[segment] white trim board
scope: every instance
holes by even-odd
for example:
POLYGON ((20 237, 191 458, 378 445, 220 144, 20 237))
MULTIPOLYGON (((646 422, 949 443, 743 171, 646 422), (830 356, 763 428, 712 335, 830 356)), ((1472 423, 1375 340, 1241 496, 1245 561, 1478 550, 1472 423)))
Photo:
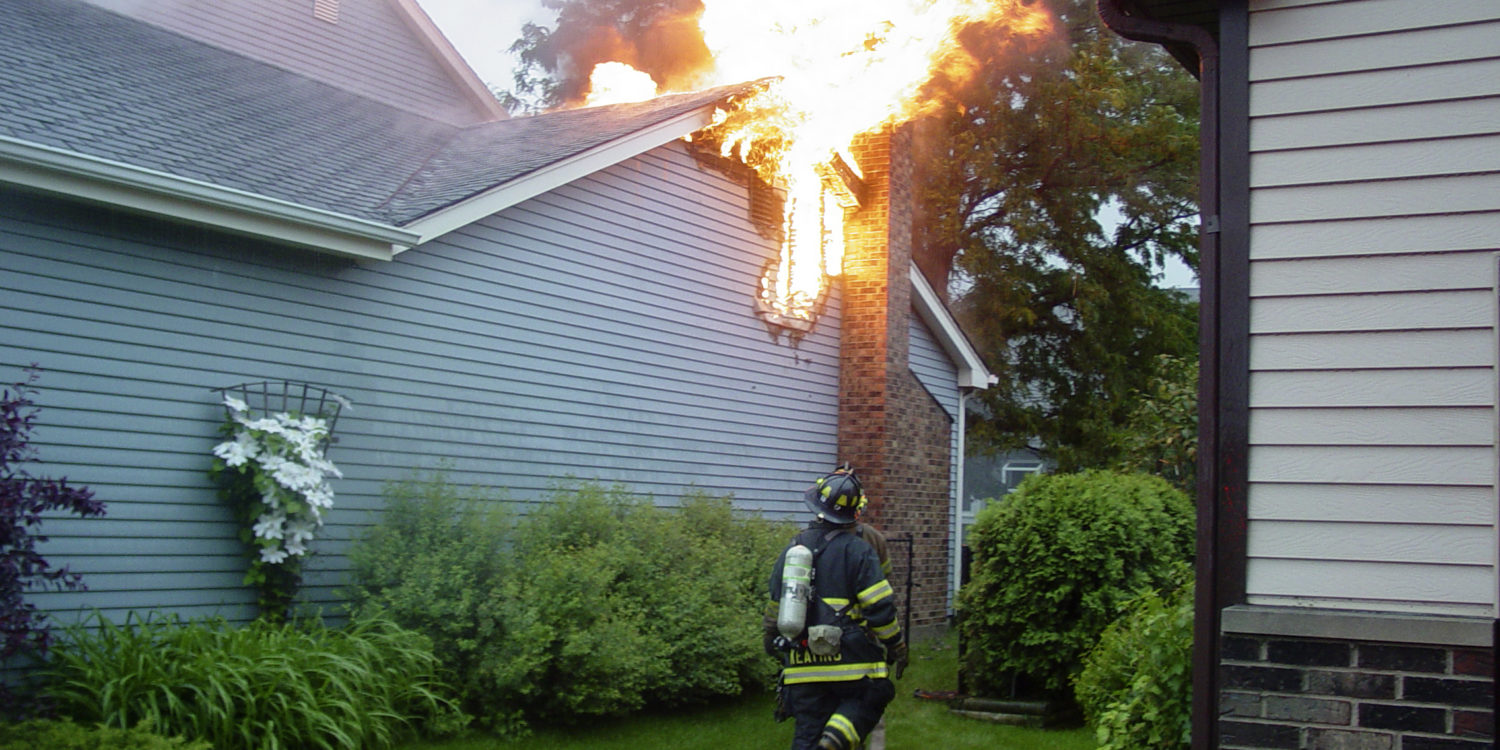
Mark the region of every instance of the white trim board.
POLYGON ((417 244, 426 242, 527 200, 604 169, 699 130, 709 125, 716 103, 710 103, 699 108, 558 161, 406 224, 405 228, 421 236, 417 244))
POLYGON ((914 306, 922 320, 931 328, 939 343, 954 361, 958 370, 958 384, 960 388, 986 389, 997 381, 997 377, 991 374, 946 307, 916 265, 912 263, 909 270, 914 296, 914 306))

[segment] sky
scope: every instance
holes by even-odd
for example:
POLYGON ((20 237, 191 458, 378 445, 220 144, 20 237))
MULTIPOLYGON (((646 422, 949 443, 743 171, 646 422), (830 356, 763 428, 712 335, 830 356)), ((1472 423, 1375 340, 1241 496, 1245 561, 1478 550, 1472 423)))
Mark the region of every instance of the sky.
MULTIPOLYGON (((420 5, 483 81, 501 88, 509 88, 517 59, 506 51, 520 35, 523 25, 528 21, 550 26, 554 18, 553 13, 541 7, 539 0, 417 0, 420 5)), ((1198 282, 1193 271, 1179 262, 1172 261, 1165 270, 1161 285, 1169 287, 1198 287, 1198 282)))
POLYGON ((554 18, 551 12, 543 9, 537 0, 417 0, 419 4, 485 83, 508 89, 516 60, 506 51, 519 37, 523 26, 527 21, 550 25, 554 18))

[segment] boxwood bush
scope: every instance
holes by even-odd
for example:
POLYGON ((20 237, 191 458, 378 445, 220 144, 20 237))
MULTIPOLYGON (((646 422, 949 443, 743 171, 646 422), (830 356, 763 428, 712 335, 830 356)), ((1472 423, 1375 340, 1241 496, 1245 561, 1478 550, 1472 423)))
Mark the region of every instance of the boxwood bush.
POLYGON ((1022 697, 1071 699, 1072 683, 1085 655, 1130 599, 1166 584, 1174 565, 1191 557, 1193 534, 1192 507, 1186 496, 1156 476, 1099 471, 1030 477, 1013 493, 983 510, 970 536, 974 556, 971 578, 960 594, 960 631, 965 651, 964 673, 970 689, 981 694, 1009 697, 1019 685, 1022 697))
POLYGON ((1167 590, 1150 592, 1132 601, 1123 616, 1107 627, 1098 644, 1089 653, 1075 685, 1075 694, 1088 722, 1095 727, 1101 750, 1186 750, 1190 745, 1192 672, 1193 616, 1193 574, 1190 565, 1182 564, 1175 569, 1167 590))
POLYGON ((585 482, 561 488, 512 523, 475 500, 454 499, 458 493, 441 476, 393 488, 387 514, 351 553, 356 581, 354 600, 358 611, 379 611, 431 636, 443 654, 454 654, 467 709, 502 734, 522 732, 528 722, 624 713, 648 705, 670 705, 736 694, 767 679, 771 671, 760 650, 759 622, 765 578, 791 529, 757 518, 736 516, 727 498, 685 497, 678 509, 659 508, 621 488, 585 482))

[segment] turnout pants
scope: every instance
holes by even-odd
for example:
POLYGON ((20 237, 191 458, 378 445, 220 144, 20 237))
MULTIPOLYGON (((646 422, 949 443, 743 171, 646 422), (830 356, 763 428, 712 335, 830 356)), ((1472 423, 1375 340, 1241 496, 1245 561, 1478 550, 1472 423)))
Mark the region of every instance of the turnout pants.
POLYGON ((885 708, 895 696, 895 687, 889 679, 874 679, 864 678, 857 681, 796 684, 785 686, 787 706, 796 722, 791 750, 813 750, 826 729, 843 739, 845 748, 858 747, 878 724, 885 708))

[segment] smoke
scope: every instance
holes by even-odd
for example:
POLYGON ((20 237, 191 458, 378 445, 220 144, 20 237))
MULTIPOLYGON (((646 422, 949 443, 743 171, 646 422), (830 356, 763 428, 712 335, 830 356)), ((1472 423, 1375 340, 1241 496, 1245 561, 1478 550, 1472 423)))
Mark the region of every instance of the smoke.
POLYGON ((547 41, 557 62, 556 70, 551 71, 560 83, 560 100, 569 104, 580 103, 588 92, 589 76, 596 65, 606 62, 622 62, 650 75, 662 91, 682 91, 695 89, 706 83, 704 76, 712 69, 713 61, 697 23, 704 9, 702 0, 615 0, 604 2, 576 0, 561 9, 556 26, 547 41))

